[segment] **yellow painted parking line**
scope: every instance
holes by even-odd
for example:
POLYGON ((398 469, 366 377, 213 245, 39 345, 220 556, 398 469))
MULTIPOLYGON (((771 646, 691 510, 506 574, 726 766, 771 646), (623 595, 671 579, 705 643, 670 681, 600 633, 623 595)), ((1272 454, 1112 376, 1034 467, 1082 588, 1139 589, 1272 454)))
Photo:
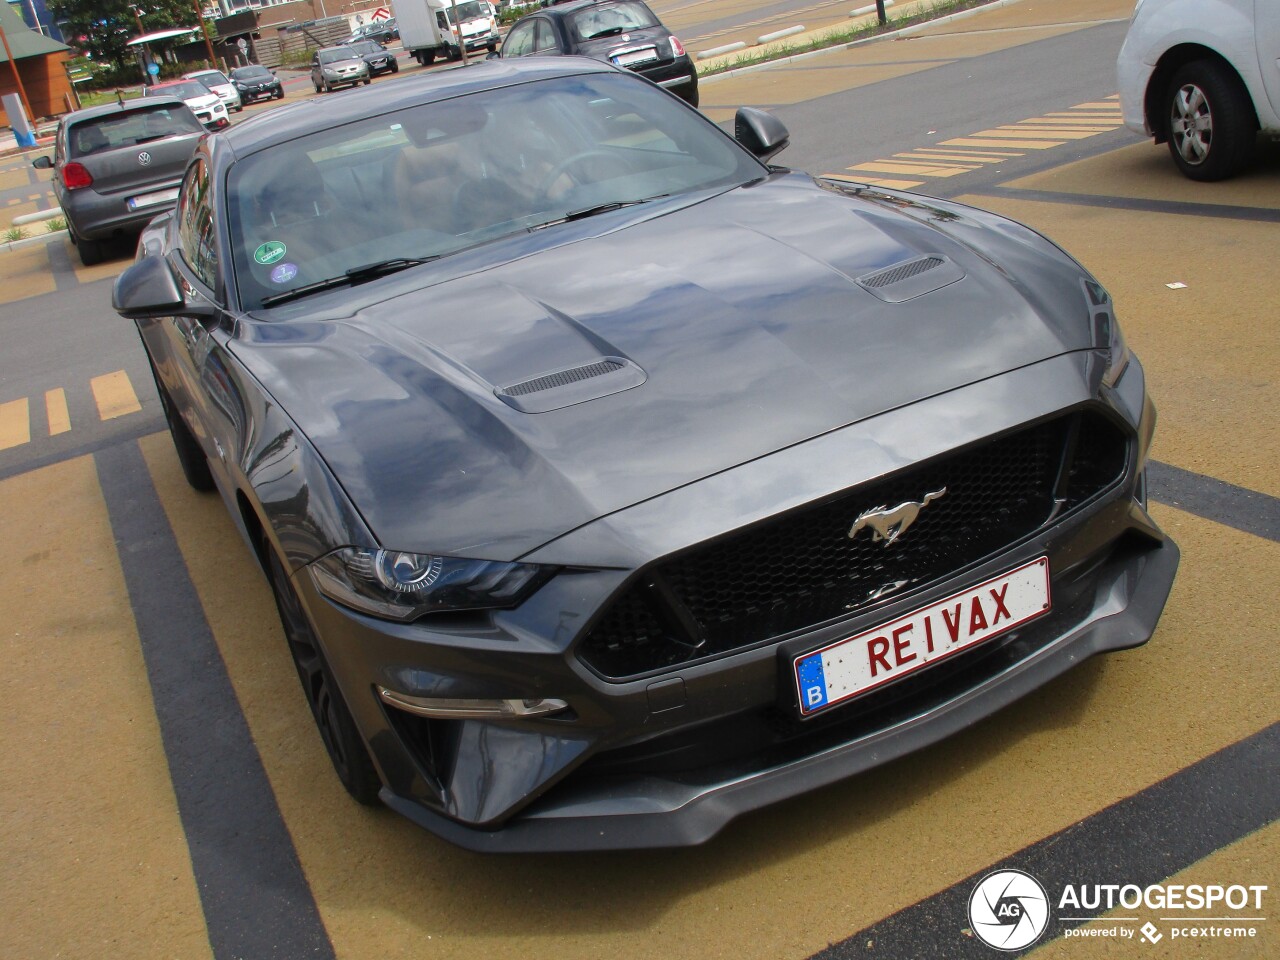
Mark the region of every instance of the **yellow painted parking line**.
POLYGON ((1079 131, 1062 129, 1052 130, 1035 130, 1012 126, 1005 128, 991 129, 977 132, 973 136, 997 139, 1007 138, 1011 139, 1026 138, 1067 140, 1072 139, 1081 139, 1094 135, 1090 133, 1080 133, 1079 131))
POLYGON ((70 420, 65 391, 61 387, 45 392, 45 402, 50 436, 68 432, 71 428, 70 420))
POLYGON ((875 173, 903 174, 919 176, 938 177, 947 177, 966 172, 969 168, 931 164, 900 163, 888 161, 875 161, 847 167, 852 172, 864 171, 875 173))
POLYGON ((1042 150, 1062 145, 1066 141, 1044 140, 1006 140, 977 137, 959 137, 941 142, 945 145, 979 147, 998 147, 1008 145, 1016 146, 1020 148, 1042 150))
POLYGON ((1089 102, 1075 105, 1077 109, 1115 109, 1116 103, 1112 101, 1104 101, 1102 102, 1089 102))
POLYGON ((1012 150, 988 148, 982 149, 959 147, 949 147, 941 145, 933 145, 923 149, 941 154, 949 157, 983 159, 995 162, 1025 156, 1025 153, 1012 150))
POLYGON ((4 665, 0 703, 0 767, 5 773, 0 795, 0 923, 5 957, 208 958, 212 955, 126 587, 93 459, 82 457, 0 481, 0 508, 10 549, 0 554, 0 607, 5 611, 0 650, 4 665))
POLYGON ((0 404, 0 450, 7 449, 30 442, 30 426, 29 403, 27 397, 18 400, 0 404))
POLYGON ((141 407, 128 375, 123 369, 108 374, 96 377, 89 382, 98 408, 100 419, 104 421, 140 411, 141 407))

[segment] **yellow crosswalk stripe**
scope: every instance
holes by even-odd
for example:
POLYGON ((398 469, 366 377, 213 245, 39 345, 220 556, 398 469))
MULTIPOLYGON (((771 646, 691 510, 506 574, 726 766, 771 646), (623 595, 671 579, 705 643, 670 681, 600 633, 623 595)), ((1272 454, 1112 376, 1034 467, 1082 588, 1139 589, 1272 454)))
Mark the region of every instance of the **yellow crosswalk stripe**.
POLYGON ((45 392, 45 400, 49 431, 50 436, 68 432, 71 428, 70 420, 65 391, 61 387, 45 392))
POLYGON ((1088 118, 1064 118, 1042 117, 1019 121, 1017 126, 1030 125, 1039 125, 1071 128, 1082 127, 1106 129, 1112 129, 1120 123, 1110 123, 1100 119, 1088 118))
POLYGON ((999 139, 1004 138, 1014 139, 1027 138, 1053 140, 1079 139, 1093 135, 1088 133, 1082 134, 1078 131, 1066 130, 1035 130, 1024 128, 1020 129, 1016 128, 1007 129, 1003 128, 980 131, 972 135, 976 137, 999 139))
POLYGON ((923 185, 924 181, 920 181, 880 178, 854 177, 843 174, 828 173, 824 174, 824 178, 839 180, 845 182, 878 186, 894 189, 909 189, 923 185))
POLYGON ((7 449, 30 442, 30 426, 29 403, 27 397, 0 404, 0 450, 7 449))
POLYGON ((1075 109, 1115 109, 1117 105, 1114 101, 1106 101, 1104 102, 1089 102, 1075 105, 1075 109))
POLYGON ((980 149, 934 145, 923 149, 951 158, 952 157, 964 159, 973 158, 996 162, 1018 157, 1025 156, 1025 153, 1011 150, 999 149, 980 149))
POLYGON ((123 369, 111 373, 93 378, 90 383, 101 420, 106 420, 141 411, 141 406, 127 374, 123 369))
POLYGON ((925 153, 917 152, 895 154, 894 157, 910 161, 923 161, 933 164, 943 166, 948 169, 955 169, 959 171, 969 171, 980 169, 982 161, 975 162, 968 160, 962 162, 957 158, 925 153))
POLYGON ((1020 148, 1042 150, 1062 145, 1066 141, 1058 140, 1039 140, 1035 139, 1013 140, 994 139, 974 136, 955 138, 942 142, 943 145, 978 147, 989 147, 1016 146, 1020 148))
POLYGON ((947 177, 966 172, 969 168, 953 165, 949 166, 936 164, 902 163, 887 161, 875 161, 852 166, 847 169, 854 172, 865 171, 874 173, 904 174, 909 175, 935 177, 947 177))

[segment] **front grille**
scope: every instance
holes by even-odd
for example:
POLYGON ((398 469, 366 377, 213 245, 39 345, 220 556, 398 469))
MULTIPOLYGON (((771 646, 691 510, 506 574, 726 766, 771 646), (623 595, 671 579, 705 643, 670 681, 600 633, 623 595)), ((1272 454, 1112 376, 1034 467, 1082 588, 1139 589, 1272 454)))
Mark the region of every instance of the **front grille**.
POLYGON ((1093 498, 1121 478, 1127 459, 1126 435, 1099 413, 1074 413, 997 439, 985 441, 846 492, 829 501, 799 509, 661 561, 642 571, 583 639, 577 655, 603 677, 623 679, 723 654, 848 616, 883 597, 936 581, 998 552, 1093 498), (862 512, 914 502, 945 488, 946 493, 926 506, 899 539, 887 546, 867 529, 850 538, 849 529, 862 512))

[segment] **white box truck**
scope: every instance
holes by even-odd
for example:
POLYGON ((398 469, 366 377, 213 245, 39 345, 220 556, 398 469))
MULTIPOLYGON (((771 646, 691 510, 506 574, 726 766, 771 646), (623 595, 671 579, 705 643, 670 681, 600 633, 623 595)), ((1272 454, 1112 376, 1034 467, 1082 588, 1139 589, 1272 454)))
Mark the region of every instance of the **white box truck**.
POLYGON ((493 4, 485 0, 392 0, 402 46, 422 64, 431 64, 437 57, 455 60, 461 58, 461 44, 465 43, 468 52, 484 49, 494 52, 500 39, 497 12, 493 4))

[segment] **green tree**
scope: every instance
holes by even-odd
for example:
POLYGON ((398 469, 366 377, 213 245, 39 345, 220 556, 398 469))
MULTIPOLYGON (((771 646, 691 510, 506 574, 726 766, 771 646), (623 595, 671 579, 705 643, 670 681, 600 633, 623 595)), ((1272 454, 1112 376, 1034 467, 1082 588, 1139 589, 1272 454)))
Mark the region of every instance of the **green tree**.
POLYGON ((149 33, 177 27, 189 27, 197 24, 194 5, 186 0, 143 0, 134 4, 124 0, 50 0, 49 6, 59 20, 67 20, 62 32, 69 44, 90 54, 97 63, 112 63, 122 69, 133 60, 133 50, 125 45, 138 33, 139 16, 144 30, 149 33))

